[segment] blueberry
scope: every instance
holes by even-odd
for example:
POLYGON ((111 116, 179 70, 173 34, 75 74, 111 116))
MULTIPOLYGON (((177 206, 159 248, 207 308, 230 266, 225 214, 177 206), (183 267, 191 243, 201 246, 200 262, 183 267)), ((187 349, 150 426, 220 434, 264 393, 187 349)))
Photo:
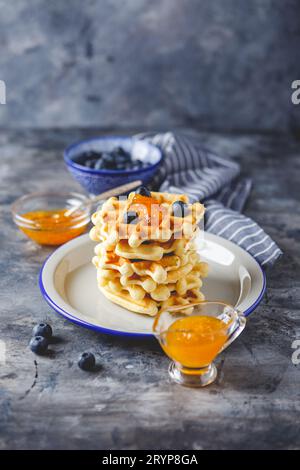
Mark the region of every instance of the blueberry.
POLYGON ((149 197, 151 197, 151 193, 145 186, 141 186, 136 190, 136 194, 138 194, 142 196, 149 197))
POLYGON ((118 170, 124 170, 128 168, 123 164, 125 163, 120 163, 116 165, 115 169, 118 170))
POLYGON ((94 169, 97 170, 105 168, 105 163, 102 159, 98 159, 95 163, 94 165, 94 169))
POLYGON ((89 152, 85 152, 84 155, 87 158, 96 159, 101 158, 101 152, 95 151, 87 151, 89 152))
POLYGON ((97 161, 98 160, 92 159, 88 160, 85 161, 85 166, 89 168, 94 168, 95 165, 97 161))
POLYGON ((125 154, 127 155, 119 156, 117 157, 126 163, 130 163, 132 162, 131 155, 129 154, 125 154))
POLYGON ((37 354, 41 355, 46 353, 47 352, 48 344, 48 339, 42 336, 36 336, 32 338, 29 344, 31 351, 37 354))
POLYGON ((126 150, 121 147, 116 147, 112 152, 120 157, 124 157, 122 158, 129 160, 131 159, 131 157, 130 153, 126 151, 126 150))
POLYGON ((121 156, 116 155, 115 160, 117 164, 120 164, 124 166, 129 165, 131 165, 131 161, 129 161, 125 158, 124 158, 121 156))
POLYGON ((130 161, 131 161, 132 158, 130 153, 129 153, 125 151, 123 153, 119 154, 118 153, 119 158, 123 158, 123 160, 130 161))
POLYGON ((126 163, 124 167, 125 170, 130 170, 139 169, 133 165, 132 165, 131 161, 130 163, 126 163))
POLYGON ((125 224, 129 224, 134 223, 132 224, 137 224, 139 219, 138 216, 138 214, 134 211, 127 211, 129 212, 125 212, 124 215, 123 219, 125 224))
POLYGON ((101 153, 100 152, 92 151, 86 151, 77 156, 75 160, 77 164, 78 163, 82 165, 87 165, 87 161, 91 161, 92 160, 94 161, 101 157, 101 153))
POLYGON ((131 167, 133 170, 137 170, 143 167, 144 165, 142 161, 140 160, 134 160, 133 162, 133 166, 131 167))
POLYGON ((41 336, 48 339, 49 340, 52 336, 53 333, 52 330, 51 326, 48 324, 43 322, 38 324, 33 328, 33 335, 36 336, 41 336))
POLYGON ((188 214, 188 205, 181 201, 175 201, 172 206, 172 211, 174 216, 183 218, 184 217, 188 214))
POLYGON ((85 352, 81 354, 78 361, 78 365, 81 369, 86 371, 90 371, 94 369, 96 363, 95 356, 90 352, 85 352))
POLYGON ((114 154, 115 162, 118 164, 122 164, 124 167, 131 164, 131 158, 129 154, 124 154, 126 155, 115 153, 114 154))
POLYGON ((111 152, 104 152, 103 151, 102 156, 103 161, 108 161, 106 162, 114 161, 115 157, 114 156, 111 152))
POLYGON ((106 152, 102 154, 103 166, 104 164, 103 168, 110 169, 115 169, 116 163, 116 159, 115 155, 111 153, 106 152))

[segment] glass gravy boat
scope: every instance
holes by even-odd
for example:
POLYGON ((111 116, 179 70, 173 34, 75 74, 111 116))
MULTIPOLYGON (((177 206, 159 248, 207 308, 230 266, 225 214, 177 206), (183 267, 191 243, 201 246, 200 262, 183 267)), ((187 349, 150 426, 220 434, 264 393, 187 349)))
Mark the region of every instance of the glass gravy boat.
POLYGON ((169 374, 172 380, 179 384, 191 387, 203 387, 213 382, 217 376, 217 370, 212 361, 238 337, 245 327, 246 321, 244 314, 233 307, 221 302, 204 301, 194 306, 192 313, 187 314, 186 306, 175 306, 160 312, 154 320, 153 331, 163 350, 172 360, 169 367, 169 374))

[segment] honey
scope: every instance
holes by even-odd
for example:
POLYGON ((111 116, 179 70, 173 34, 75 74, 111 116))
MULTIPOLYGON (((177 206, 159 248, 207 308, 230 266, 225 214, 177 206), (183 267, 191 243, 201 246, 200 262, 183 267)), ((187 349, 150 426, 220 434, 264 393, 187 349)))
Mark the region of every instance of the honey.
POLYGON ((200 368, 205 367, 210 364, 220 351, 227 340, 226 325, 218 318, 206 316, 187 316, 176 320, 163 335, 162 347, 166 353, 170 358, 186 367, 193 368, 200 368))
POLYGON ((42 245, 60 245, 70 240, 83 233, 86 229, 88 222, 84 223, 84 214, 78 211, 71 214, 70 216, 66 215, 67 209, 58 209, 54 210, 47 210, 43 211, 41 210, 28 212, 22 215, 22 218, 32 222, 33 222, 31 229, 29 221, 28 226, 24 226, 19 225, 19 227, 29 238, 42 245))

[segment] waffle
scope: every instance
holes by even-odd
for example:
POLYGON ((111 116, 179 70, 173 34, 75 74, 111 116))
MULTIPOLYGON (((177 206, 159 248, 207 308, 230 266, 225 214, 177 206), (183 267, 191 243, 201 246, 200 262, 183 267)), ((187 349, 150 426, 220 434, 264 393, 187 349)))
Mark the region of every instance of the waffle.
POLYGON ((108 245, 114 245, 120 240, 128 240, 128 245, 133 248, 139 247, 144 241, 155 241, 163 243, 172 239, 191 238, 195 235, 195 231, 200 220, 204 214, 204 206, 198 202, 189 205, 187 196, 165 193, 151 192, 151 198, 140 196, 137 197, 135 193, 130 193, 127 199, 119 199, 115 197, 110 198, 103 204, 101 209, 92 216, 92 221, 95 226, 91 232, 91 238, 95 241, 106 241, 108 245), (181 201, 187 204, 187 213, 185 217, 177 217, 173 215, 172 208, 172 204, 176 201, 181 201), (128 210, 135 211, 139 216, 136 223, 124 223, 124 216, 128 210), (151 203, 149 207, 148 199, 151 203))
POLYGON ((160 304, 160 309, 167 310, 168 308, 169 307, 181 305, 183 306, 187 305, 187 308, 182 310, 183 313, 187 314, 191 314, 193 310, 193 307, 189 307, 190 303, 200 302, 205 300, 205 298, 202 292, 197 289, 193 289, 190 291, 188 291, 184 297, 179 296, 174 293, 165 301, 160 304))
POLYGON ((135 248, 131 247, 128 243, 128 240, 121 240, 113 246, 109 245, 105 242, 102 242, 97 249, 97 253, 101 256, 108 252, 113 252, 120 257, 131 260, 160 261, 165 255, 172 254, 179 256, 183 253, 192 250, 196 250, 191 240, 182 239, 174 240, 172 239, 164 243, 152 242, 141 245, 135 248))
POLYGON ((187 292, 184 297, 180 296, 174 292, 166 301, 159 302, 155 301, 148 296, 146 296, 140 300, 135 300, 131 297, 130 293, 124 290, 117 293, 111 290, 109 286, 99 286, 101 292, 111 301, 133 312, 147 315, 154 316, 158 313, 160 309, 166 309, 170 306, 177 305, 185 305, 188 307, 182 311, 188 314, 192 312, 192 307, 189 307, 189 304, 195 302, 205 300, 203 295, 197 288, 187 292))
POLYGON ((124 286, 128 279, 132 284, 134 280, 147 280, 150 289, 152 285, 174 283, 188 274, 192 271, 201 277, 206 277, 208 268, 207 263, 201 262, 197 253, 188 254, 181 257, 175 255, 166 257, 161 260, 162 264, 157 262, 141 261, 131 263, 127 260, 122 260, 119 256, 113 264, 108 256, 108 263, 97 256, 93 258, 93 262, 97 269, 100 276, 107 278, 119 278, 124 286))
POLYGON ((176 255, 181 254, 186 248, 187 243, 186 240, 174 240, 172 239, 164 243, 152 242, 146 245, 141 245, 135 248, 130 246, 127 240, 122 240, 118 242, 115 248, 115 253, 120 256, 129 259, 137 259, 154 261, 158 261, 162 259, 165 254, 173 253, 176 255))
POLYGON ((97 270, 97 280, 100 291, 111 301, 132 311, 153 316, 162 308, 174 305, 187 305, 186 312, 190 311, 189 303, 205 299, 200 290, 202 283, 202 278, 207 275, 207 264, 201 261, 194 245, 194 239, 199 230, 198 223, 203 216, 204 208, 200 203, 188 204, 188 196, 153 192, 150 197, 137 195, 133 192, 125 199, 111 198, 103 204, 102 208, 92 216, 92 220, 95 225, 90 232, 91 239, 100 242, 95 248, 95 255, 92 260, 97 270), (187 211, 180 217, 174 215, 172 205, 176 201, 181 201, 187 211))
POLYGON ((208 272, 208 263, 200 262, 200 258, 197 252, 192 251, 190 252, 185 252, 180 255, 172 255, 163 257, 159 262, 141 261, 130 262, 129 260, 120 257, 111 252, 107 252, 102 256, 95 256, 92 261, 95 266, 98 270, 111 270, 119 272, 121 277, 125 277, 129 278, 135 274, 141 277, 149 277, 158 284, 163 283, 175 282, 182 276, 188 273, 193 269, 198 271, 201 277, 206 277, 208 272))
POLYGON ((115 270, 99 269, 97 273, 97 278, 99 286, 104 287, 108 285, 111 290, 117 293, 123 290, 128 291, 134 300, 141 300, 148 294, 152 299, 160 302, 168 299, 172 292, 176 291, 180 295, 184 295, 187 291, 195 288, 199 288, 202 286, 202 282, 199 271, 193 270, 193 266, 187 265, 181 269, 185 269, 185 275, 180 277, 177 276, 168 282, 158 284, 153 279, 148 276, 140 276, 134 275, 129 277, 125 276, 121 276, 119 272, 115 270))
POLYGON ((128 291, 124 291, 117 293, 114 292, 107 286, 104 287, 100 286, 100 291, 110 300, 114 303, 119 305, 128 310, 134 312, 151 316, 155 316, 158 312, 159 308, 158 304, 153 300, 149 298, 145 298, 141 300, 137 301, 138 300, 133 300, 128 291))

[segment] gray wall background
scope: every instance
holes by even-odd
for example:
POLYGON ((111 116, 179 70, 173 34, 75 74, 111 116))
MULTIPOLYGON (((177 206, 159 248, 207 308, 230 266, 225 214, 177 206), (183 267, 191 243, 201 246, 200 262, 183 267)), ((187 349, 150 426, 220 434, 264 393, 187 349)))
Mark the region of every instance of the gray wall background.
POLYGON ((0 79, 5 80, 7 87, 7 104, 0 106, 0 127, 95 126, 106 129, 194 127, 227 131, 234 130, 294 131, 300 128, 300 108, 291 103, 291 81, 300 78, 300 0, 63 0, 0 0, 0 79))

